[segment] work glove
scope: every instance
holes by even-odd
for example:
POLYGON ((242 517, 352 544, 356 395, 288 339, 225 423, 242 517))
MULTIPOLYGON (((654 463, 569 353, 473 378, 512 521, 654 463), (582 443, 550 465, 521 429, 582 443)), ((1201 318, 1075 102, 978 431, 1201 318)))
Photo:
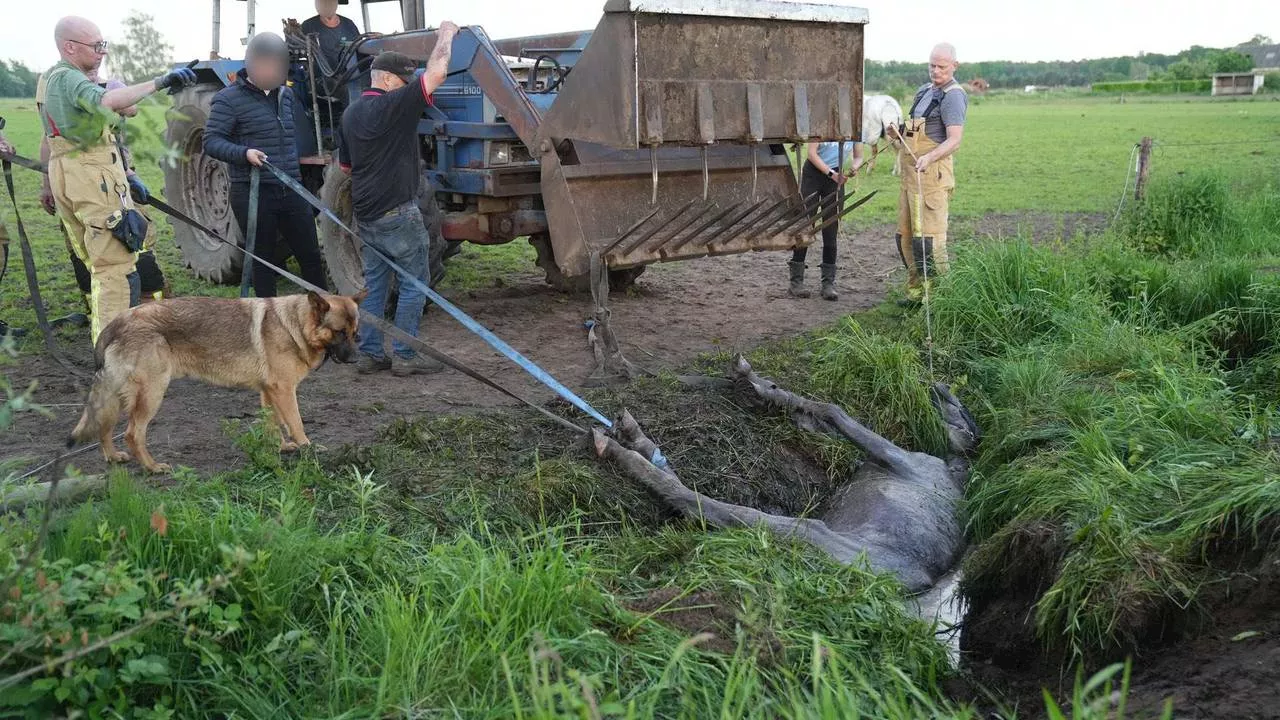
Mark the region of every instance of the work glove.
POLYGON ((197 80, 196 72, 190 68, 183 67, 176 69, 156 78, 154 82, 157 91, 169 88, 169 94, 174 94, 180 89, 194 85, 197 80))
POLYGON ((127 177, 131 196, 136 203, 143 204, 147 204, 150 196, 149 191, 145 185, 136 174, 132 174, 127 177))

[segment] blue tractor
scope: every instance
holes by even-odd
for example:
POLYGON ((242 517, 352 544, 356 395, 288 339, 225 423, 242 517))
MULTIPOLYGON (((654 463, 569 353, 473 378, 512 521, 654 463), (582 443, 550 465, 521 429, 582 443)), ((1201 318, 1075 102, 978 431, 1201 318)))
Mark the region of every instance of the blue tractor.
MULTIPOLYGON (((785 250, 811 242, 816 226, 845 212, 837 202, 814 214, 814 198, 801 198, 785 143, 855 140, 861 127, 864 9, 773 0, 608 0, 595 30, 492 41, 480 26, 464 26, 454 41, 448 78, 419 124, 423 169, 420 199, 432 239, 432 281, 443 276, 445 260, 465 242, 491 246, 527 237, 550 284, 565 290, 585 289, 594 257, 606 263, 614 289, 630 284, 650 263, 760 250, 785 250)), ((368 87, 371 58, 388 48, 425 62, 435 45, 435 32, 425 27, 423 0, 399 0, 405 31, 382 35, 366 32, 344 49, 338 68, 318 59, 314 42, 288 20, 285 29, 294 60, 295 116, 309 118, 308 132, 298 131, 305 181, 345 220, 350 219, 349 179, 333 162, 333 129, 345 101, 368 87)), ((240 237, 230 210, 226 166, 201 154, 204 122, 212 95, 232 81, 243 62, 217 59, 196 65, 201 83, 176 97, 167 136, 183 157, 165 176, 169 201, 229 237, 240 237)), ((196 274, 212 281, 238 281, 240 255, 183 226, 174 226, 177 243, 196 274)), ((351 293, 364 284, 357 241, 322 218, 320 242, 336 290, 351 293)), ((361 3, 367 32, 369 14, 367 0, 361 3)), ((220 11, 214 0, 215 44, 220 11)))

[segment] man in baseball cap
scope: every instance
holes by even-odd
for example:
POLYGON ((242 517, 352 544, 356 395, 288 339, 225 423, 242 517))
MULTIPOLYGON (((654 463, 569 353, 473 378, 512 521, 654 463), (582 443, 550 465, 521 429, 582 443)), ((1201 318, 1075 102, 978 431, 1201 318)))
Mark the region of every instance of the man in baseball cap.
POLYGON ((418 68, 417 63, 404 54, 394 51, 384 51, 375 57, 371 67, 371 71, 382 71, 396 76, 406 85, 413 82, 418 68))
MULTIPOLYGON (((382 318, 392 270, 375 249, 424 283, 429 284, 429 242, 444 240, 429 237, 419 206, 421 147, 417 127, 431 99, 431 93, 446 80, 452 43, 459 27, 446 20, 436 32, 436 44, 424 70, 418 70, 416 61, 398 52, 386 51, 375 57, 371 67, 371 85, 344 113, 340 131, 339 158, 342 168, 351 174, 351 201, 364 243, 362 250, 367 295, 360 308, 382 318)), ((440 363, 415 354, 414 350, 397 341, 393 343, 395 361, 385 353, 383 333, 371 325, 361 325, 358 344, 363 355, 356 368, 363 374, 388 370, 399 376, 442 370, 440 363)), ((394 325, 417 337, 426 295, 408 283, 401 283, 394 325)))

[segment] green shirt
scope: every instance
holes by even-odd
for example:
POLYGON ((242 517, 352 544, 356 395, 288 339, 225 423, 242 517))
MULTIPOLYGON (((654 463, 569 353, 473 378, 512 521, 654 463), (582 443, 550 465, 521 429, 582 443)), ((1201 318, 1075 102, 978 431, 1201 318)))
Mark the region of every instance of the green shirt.
POLYGON ((105 89, 92 81, 78 68, 63 60, 58 63, 45 73, 46 80, 41 117, 46 135, 60 135, 81 146, 93 145, 102 141, 105 127, 116 116, 101 105, 102 98, 106 93, 105 89))

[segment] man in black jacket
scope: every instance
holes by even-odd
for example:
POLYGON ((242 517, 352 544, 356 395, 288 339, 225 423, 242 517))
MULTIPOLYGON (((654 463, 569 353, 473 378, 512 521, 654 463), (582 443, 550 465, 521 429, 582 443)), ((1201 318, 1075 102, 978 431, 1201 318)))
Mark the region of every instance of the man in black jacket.
MULTIPOLYGON (((231 184, 230 201, 242 234, 247 235, 250 178, 250 165, 261 167, 265 159, 300 181, 299 161, 296 145, 292 90, 284 84, 289 61, 287 47, 283 39, 271 32, 254 35, 246 50, 246 68, 240 71, 237 81, 214 96, 205 129, 204 154, 229 163, 231 184)), ((276 237, 282 234, 298 262, 303 279, 320 287, 326 287, 326 278, 319 250, 314 216, 309 205, 265 169, 261 174, 254 253, 270 261, 277 259, 276 237)), ((276 296, 276 274, 255 261, 252 274, 254 292, 259 298, 276 296)))

